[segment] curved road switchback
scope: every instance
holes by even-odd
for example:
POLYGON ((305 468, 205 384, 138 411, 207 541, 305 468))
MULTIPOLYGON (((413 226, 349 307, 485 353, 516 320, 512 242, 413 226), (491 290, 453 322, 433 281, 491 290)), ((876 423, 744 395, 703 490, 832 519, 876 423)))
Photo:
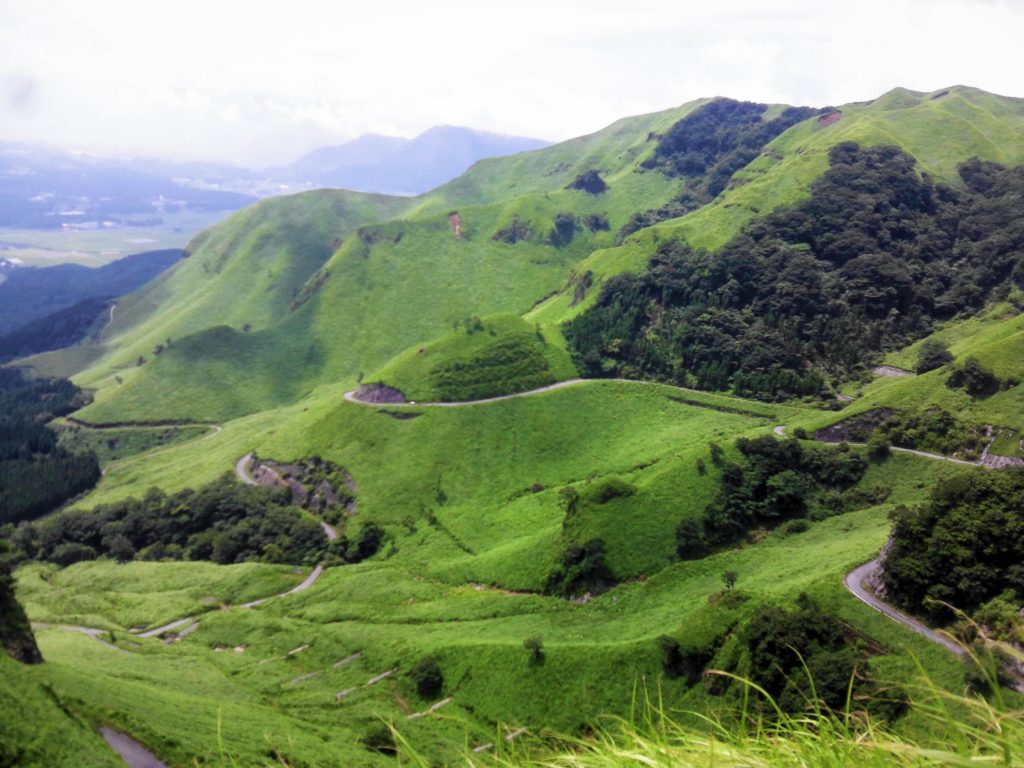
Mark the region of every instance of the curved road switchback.
POLYGON ((879 571, 881 567, 880 560, 876 558, 860 566, 847 574, 844 580, 845 587, 855 596, 863 602, 897 622, 930 640, 944 647, 956 655, 961 657, 965 652, 963 648, 947 636, 934 631, 918 620, 904 613, 895 607, 883 601, 864 586, 864 582, 879 571))
MULTIPOLYGON (((254 486, 259 485, 258 481, 251 475, 250 468, 254 453, 250 452, 243 456, 236 462, 235 469, 235 473, 239 480, 245 484, 254 486)), ((335 528, 323 520, 318 520, 328 541, 335 541, 338 537, 338 533, 335 528)), ((296 589, 291 591, 298 591, 297 587, 296 589)))

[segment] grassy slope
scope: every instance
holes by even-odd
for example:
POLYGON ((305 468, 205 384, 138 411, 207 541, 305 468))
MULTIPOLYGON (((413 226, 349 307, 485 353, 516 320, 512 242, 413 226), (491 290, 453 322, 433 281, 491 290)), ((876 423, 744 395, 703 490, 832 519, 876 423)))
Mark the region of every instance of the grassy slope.
MULTIPOLYGON (((624 585, 583 606, 535 596, 522 596, 429 577, 405 554, 405 540, 389 559, 329 571, 316 588, 251 611, 217 611, 205 616, 198 632, 170 647, 152 640, 124 655, 78 635, 48 631, 39 634, 50 677, 62 694, 86 702, 90 712, 119 724, 167 755, 217 754, 221 745, 245 764, 258 761, 269 740, 298 763, 328 759, 373 762, 352 742, 379 716, 394 718, 416 746, 432 756, 455 745, 493 740, 487 722, 568 729, 607 712, 624 713, 637 681, 658 686, 660 663, 655 638, 668 631, 690 640, 714 631, 727 616, 708 610, 704 598, 720 589, 723 570, 736 570, 747 593, 790 600, 805 590, 834 605, 853 625, 894 652, 884 660, 891 674, 904 678, 914 673, 913 662, 898 653, 910 648, 943 684, 957 685, 957 671, 948 654, 896 626, 840 591, 841 574, 876 551, 887 535, 886 506, 815 523, 808 532, 791 537, 770 536, 767 541, 694 562, 675 564, 647 580, 624 585), (424 708, 401 675, 371 688, 362 683, 392 667, 405 670, 426 653, 438 654, 453 702, 442 714, 463 719, 467 725, 434 717, 408 722, 403 713, 424 708), (521 640, 536 633, 544 638, 545 663, 531 666, 521 640), (332 664, 358 651, 362 658, 338 669, 332 664), (336 705, 333 694, 350 687, 357 690, 336 705), (245 653, 218 652, 214 648, 246 645, 245 653), (288 651, 309 644, 309 649, 289 656, 288 651)), ((897 489, 891 504, 920 494, 917 486, 952 468, 914 458, 896 457, 872 470, 869 482, 891 482, 897 489)), ((706 703, 702 687, 661 680, 661 693, 667 706, 682 709, 706 703)), ((95 564, 94 576, 113 578, 121 565, 95 564)), ((79 580, 82 598, 104 587, 79 580)), ((105 610, 113 618, 123 611, 116 597, 105 610)))
MULTIPOLYGON (((1012 166, 1024 162, 1024 99, 1003 98, 972 88, 959 86, 927 95, 898 88, 873 101, 842 106, 842 120, 822 128, 815 118, 798 124, 771 142, 762 154, 735 176, 732 187, 710 204, 684 216, 638 232, 620 247, 595 252, 579 269, 592 269, 599 282, 622 271, 642 269, 649 254, 663 241, 682 237, 695 247, 715 250, 737 234, 747 222, 776 208, 794 203, 807 196, 811 183, 827 169, 829 148, 842 141, 855 141, 864 146, 895 144, 917 159, 921 170, 947 183, 958 183, 957 165, 973 155, 1012 166)), ((529 318, 548 324, 574 316, 588 306, 588 301, 570 309, 571 294, 554 297, 529 318)))
MULTIPOLYGON (((800 198, 825 168, 829 148, 838 142, 896 143, 919 159, 923 170, 952 181, 957 163, 974 154, 1010 163, 1024 159, 1024 110, 1021 103, 958 87, 939 97, 896 90, 869 104, 843 106, 843 120, 823 129, 812 119, 789 129, 738 175, 736 184, 715 202, 687 216, 639 232, 624 246, 610 248, 614 233, 632 212, 660 204, 672 194, 676 183, 657 172, 638 172, 638 164, 653 148, 647 136, 670 125, 697 104, 666 113, 624 120, 594 135, 535 152, 481 162, 462 177, 412 202, 403 217, 370 229, 366 241, 351 236, 322 269, 329 277, 298 311, 285 311, 287 280, 270 299, 248 285, 240 303, 222 286, 211 286, 207 295, 229 314, 202 312, 169 294, 157 318, 125 332, 118 351, 79 377, 82 382, 102 385, 95 404, 82 415, 94 418, 138 418, 157 409, 163 417, 226 419, 296 400, 323 382, 354 382, 359 374, 375 370, 397 354, 437 336, 465 317, 498 313, 522 314, 548 328, 586 307, 587 301, 571 309, 571 288, 531 310, 533 305, 564 286, 568 273, 592 270, 599 281, 624 269, 639 268, 659 241, 681 235, 700 247, 718 247, 752 217, 800 198), (554 248, 544 242, 556 213, 606 214, 612 231, 591 233, 582 228, 568 247, 554 248), (128 367, 119 371, 123 384, 104 377, 114 359, 126 366, 166 334, 171 317, 177 329, 197 332, 140 369, 128 367), (580 171, 596 168, 603 171, 610 190, 597 196, 564 188, 580 171), (515 218, 530 225, 529 239, 512 245, 493 241, 491 236, 515 218), (446 216, 457 208, 463 221, 463 239, 454 239, 446 216), (251 316, 254 332, 246 334, 236 329, 251 316), (216 326, 229 318, 234 328, 216 326)), ((240 226, 216 242, 210 235, 198 248, 212 265, 224 260, 250 277, 263 274, 243 250, 227 255, 238 239, 295 238, 278 224, 248 228, 240 226)), ((309 213, 315 207, 298 196, 276 204, 321 226, 316 238, 332 227, 330 215, 309 213)), ((264 278, 277 284, 272 268, 264 278)), ((249 213, 262 223, 266 214, 249 213)))
MULTIPOLYGON (((279 403, 275 409, 236 419, 197 449, 188 443, 167 448, 157 463, 134 456, 114 463, 87 503, 142 493, 153 484, 172 490, 215 478, 249 449, 281 460, 318 453, 349 468, 358 483, 359 516, 384 521, 390 537, 383 554, 369 563, 329 571, 314 589, 251 611, 212 612, 189 640, 167 647, 152 642, 135 654, 118 654, 87 638, 49 631, 40 636, 50 679, 64 694, 86 701, 92 716, 109 718, 171 757, 230 753, 246 764, 268 759, 268 737, 298 763, 332 759, 374 765, 376 758, 353 744, 379 715, 397 718, 428 754, 495 739, 488 722, 571 728, 604 712, 624 712, 637 680, 657 681, 660 666, 654 638, 668 631, 692 638, 725 619, 705 606, 725 570, 735 570, 750 593, 787 599, 806 589, 836 609, 849 623, 895 652, 883 660, 889 674, 905 680, 915 670, 902 651, 909 648, 946 685, 959 686, 959 671, 949 655, 855 601, 840 587, 843 572, 874 554, 887 537, 890 506, 919 499, 935 479, 957 467, 898 454, 871 469, 865 483, 894 487, 886 505, 815 523, 808 532, 731 550, 697 562, 670 564, 674 525, 685 515, 698 513, 715 489, 715 469, 702 477, 695 468, 710 439, 728 445, 737 435, 763 433, 774 423, 809 424, 836 419, 836 414, 686 394, 716 410, 675 402, 670 388, 603 381, 494 405, 428 410, 406 422, 340 398, 362 369, 372 371, 471 314, 523 312, 583 264, 608 274, 642 262, 648 238, 699 226, 697 214, 641 234, 625 247, 588 254, 601 238, 584 238, 561 252, 538 243, 493 244, 489 236, 519 211, 543 235, 542 217, 574 206, 566 195, 625 219, 625 200, 560 190, 580 169, 643 148, 624 128, 606 138, 614 149, 538 181, 537 153, 478 164, 472 173, 425 200, 407 220, 387 224, 373 246, 351 238, 329 261, 330 279, 302 310, 251 334, 214 329, 176 343, 117 398, 101 391, 95 414, 151 413, 153 397, 167 396, 176 415, 233 415, 279 403), (606 536, 612 568, 636 579, 582 606, 501 589, 536 589, 564 539, 557 490, 568 483, 582 488, 608 475, 634 483, 636 495, 583 509, 569 536, 606 536), (403 712, 423 706, 401 678, 358 691, 335 706, 334 693, 431 652, 438 653, 454 702, 445 713, 467 718, 468 727, 436 717, 406 722, 403 712), (533 184, 514 203, 488 202, 508 193, 501 162, 519 164, 533 184), (547 661, 531 667, 521 641, 534 633, 543 635, 547 661), (445 215, 457 205, 467 227, 465 240, 452 239, 445 215), (331 664, 356 650, 365 655, 338 670, 331 664), (240 655, 213 650, 247 643, 240 655), (248 371, 230 362, 232 354, 248 361, 248 371), (287 652, 308 642, 310 649, 292 657, 287 652)), ((767 172, 716 202, 719 217, 700 230, 712 239, 744 222, 753 208, 794 199, 824 166, 825 151, 836 140, 897 132, 905 146, 927 140, 898 119, 900 103, 927 120, 952 119, 940 111, 991 98, 968 92, 934 100, 896 92, 869 106, 850 106, 845 120, 819 133, 803 125, 780 137, 791 157, 761 159, 767 172)), ((101 562, 88 577, 50 586, 29 569, 19 572, 31 616, 56 616, 81 603, 98 626, 119 627, 139 614, 154 622, 164 601, 128 591, 96 595, 121 567, 101 562)), ((1013 318, 991 318, 957 338, 956 353, 991 351, 1011 368, 1017 359, 1002 353, 1018 334, 1013 318)), ((883 381, 850 408, 869 407, 869 397, 948 397, 925 378, 883 381)), ((683 710, 708 704, 703 689, 665 686, 666 702, 683 710)), ((527 317, 548 327, 568 313, 558 296, 527 317)), ((993 101, 990 131, 1015 120, 1016 103, 993 101)), ((400 356, 389 367, 422 387, 423 368, 400 356)), ((623 171, 620 186, 662 184, 655 175, 623 171)), ((146 564, 158 584, 191 566, 146 564)), ((443 339, 429 346, 449 358, 464 354, 466 346, 443 339)), ((173 601, 195 611, 200 595, 187 590, 173 601)), ((642 188, 648 202, 667 192, 664 186, 642 188)), ((940 154, 929 161, 936 170, 953 166, 940 154)), ((995 398, 972 407, 1010 408, 995 398)))
POLYGON ((697 105, 693 103, 677 110, 622 121, 596 134, 541 151, 481 162, 455 182, 407 203, 413 210, 388 224, 370 229, 369 243, 352 235, 321 269, 330 276, 297 311, 285 311, 293 286, 275 287, 276 305, 253 280, 264 275, 253 263, 266 256, 261 237, 290 242, 279 222, 290 220, 291 229, 342 230, 322 207, 323 192, 265 202, 265 210, 249 210, 204 237, 193 260, 202 254, 213 266, 223 261, 242 274, 246 282, 223 281, 207 286, 203 269, 179 270, 173 276, 181 286, 154 285, 148 292, 126 299, 123 317, 110 329, 114 351, 76 378, 83 384, 100 387, 96 403, 82 414, 87 418, 138 418, 157 409, 166 417, 229 418, 296 399, 320 383, 343 380, 353 384, 358 374, 378 368, 402 350, 437 336, 468 316, 523 312, 562 285, 570 268, 597 247, 610 245, 615 230, 637 209, 659 204, 673 195, 677 183, 658 174, 633 173, 638 160, 653 147, 647 133, 666 128, 697 105), (557 212, 606 215, 613 231, 592 233, 581 225, 570 245, 556 249, 545 242, 557 212), (601 168, 610 189, 599 196, 565 188, 581 171, 601 168), (512 245, 492 240, 492 235, 516 217, 531 223, 530 239, 512 245), (138 369, 133 362, 169 335, 175 342, 161 357, 138 369), (457 206, 463 223, 463 239, 454 239, 446 214, 457 206), (259 313, 254 306, 236 306, 238 296, 275 308, 259 313), (217 307, 181 298, 198 289, 217 307), (260 244, 258 249, 237 248, 237 242, 260 244), (249 321, 255 330, 247 334, 237 329, 249 321))
MULTIPOLYGON (((383 382, 402 391, 409 400, 436 401, 443 399, 438 390, 436 368, 453 362, 468 361, 484 353, 487 347, 503 341, 521 339, 546 360, 551 381, 570 379, 578 375, 560 334, 548 332, 546 335, 517 315, 500 315, 482 319, 482 326, 479 330, 462 328, 424 345, 410 348, 364 380, 372 382, 383 382)), ((512 381, 506 383, 512 392, 522 391, 528 387, 518 386, 512 381)))
POLYGON ((59 692, 48 686, 48 665, 25 666, 13 661, 5 653, 0 653, 0 713, 0 762, 5 765, 48 766, 55 768, 79 768, 84 765, 100 768, 115 768, 123 764, 101 739, 88 722, 69 711, 59 692))

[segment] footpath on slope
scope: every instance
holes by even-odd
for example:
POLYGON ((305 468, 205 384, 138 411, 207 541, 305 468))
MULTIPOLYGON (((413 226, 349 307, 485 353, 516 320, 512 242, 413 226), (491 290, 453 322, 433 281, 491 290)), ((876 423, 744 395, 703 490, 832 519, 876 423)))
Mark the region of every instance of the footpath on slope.
MULTIPOLYGON (((373 407, 461 407, 491 403, 532 396, 565 388, 593 381, 632 381, 623 379, 585 379, 577 378, 563 381, 531 390, 469 401, 437 402, 374 402, 358 398, 358 390, 353 390, 345 393, 343 397, 347 401, 373 407)), ((635 382, 639 383, 651 383, 649 382, 635 382)))

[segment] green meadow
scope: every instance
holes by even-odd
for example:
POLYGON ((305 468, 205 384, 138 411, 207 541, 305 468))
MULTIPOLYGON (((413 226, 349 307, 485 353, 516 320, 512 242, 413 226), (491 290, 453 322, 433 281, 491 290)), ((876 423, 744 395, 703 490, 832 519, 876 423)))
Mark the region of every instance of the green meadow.
MULTIPOLYGON (((952 654, 861 603, 842 587, 845 573, 876 556, 889 537, 893 508, 922 501, 938 479, 973 469, 902 453, 872 459, 856 490, 888 488, 886 501, 795 527, 758 528, 701 560, 682 561, 676 551, 679 522, 698 519, 720 491, 724 464, 741 458, 736 439, 816 429, 871 409, 941 406, 973 424, 995 426, 993 449, 1013 454, 1024 431, 1024 350, 1019 295, 934 331, 959 363, 976 358, 1007 385, 984 399, 946 386, 951 366, 907 379, 865 376, 845 385, 846 405, 814 400, 768 403, 650 383, 614 380, 573 381, 580 375, 559 326, 590 306, 606 280, 643 267, 659 243, 676 237, 713 251, 756 217, 805 197, 836 143, 896 144, 918 160, 920 171, 955 184, 957 164, 974 155, 1009 164, 1024 162, 1024 102, 960 87, 927 95, 897 89, 872 102, 844 105, 839 122, 803 121, 776 137, 710 204, 619 239, 632 215, 673 201, 684 182, 643 166, 666 131, 707 102, 617 122, 602 131, 543 150, 481 161, 460 178, 415 199, 326 190, 262 201, 206 231, 189 244, 189 257, 118 305, 101 342, 25 360, 39 372, 70 375, 94 397, 75 417, 113 429, 67 428, 63 440, 98 451, 105 473, 95 489, 69 506, 78 515, 105 503, 198 487, 230 473, 246 453, 283 463, 319 456, 350 473, 357 505, 338 526, 352 538, 372 521, 385 531, 380 551, 360 564, 329 565, 309 590, 277 597, 303 580, 309 571, 263 563, 81 561, 64 569, 32 562, 17 569, 18 596, 33 621, 102 629, 101 640, 54 626, 37 631, 45 665, 13 668, 3 697, 48 725, 35 732, 0 723, 41 763, 107 765, 111 759, 92 731, 103 722, 124 730, 172 765, 395 766, 389 723, 404 741, 402 765, 519 765, 566 743, 551 736, 600 734, 608 716, 624 718, 639 736, 638 706, 646 698, 693 735, 715 732, 705 713, 734 711, 744 701, 738 683, 723 694, 706 679, 690 682, 665 675, 659 637, 708 650, 707 668, 728 669, 739 653, 735 632, 763 601, 791 606, 805 592, 842 621, 850 636, 872 650, 871 668, 885 680, 907 685, 927 674, 937 691, 962 693, 965 669, 952 654), (615 586, 574 601, 544 594, 545 582, 567 547, 601 539, 615 586), (443 696, 421 698, 409 673, 426 658, 443 672, 443 696), (344 396, 372 382, 400 389, 408 403, 373 406, 344 396), (199 625, 184 638, 141 638, 134 633, 189 616, 199 625), (573 186, 587 172, 596 172, 607 188, 594 194, 573 186), (536 390, 562 381, 564 387, 486 403, 469 401, 536 390)), ((677 764, 622 756, 620 736, 610 737, 606 763, 581 748, 558 765, 677 764)), ((928 741, 935 724, 922 707, 896 721, 891 738, 928 741)), ((913 369, 921 342, 876 361, 913 369)), ((848 732, 835 743, 864 744, 848 732)))

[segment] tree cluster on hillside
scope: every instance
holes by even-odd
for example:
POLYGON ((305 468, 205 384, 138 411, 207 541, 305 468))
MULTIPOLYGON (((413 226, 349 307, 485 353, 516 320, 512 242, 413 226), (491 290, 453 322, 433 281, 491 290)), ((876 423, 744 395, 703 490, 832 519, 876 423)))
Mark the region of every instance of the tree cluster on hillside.
POLYGON ((831 149, 829 170, 813 185, 809 199, 754 222, 715 254, 694 250, 678 240, 662 244, 642 274, 620 274, 605 283, 594 306, 564 326, 579 369, 584 375, 644 378, 768 399, 821 394, 827 378, 849 377, 879 353, 902 346, 928 334, 935 322, 980 309, 986 302, 1024 285, 1024 221, 1019 215, 1019 201, 1024 191, 1024 167, 1008 169, 974 160, 960 166, 965 189, 953 190, 918 175, 913 158, 894 147, 861 148, 849 141, 831 149))
POLYGON ((30 623, 23 608, 16 598, 14 588, 14 578, 6 558, 9 545, 0 539, 0 646, 14 659, 23 663, 38 663, 43 661, 33 634, 30 623))
POLYGON ((984 427, 966 422, 939 406, 929 406, 918 409, 895 410, 884 408, 863 412, 817 432, 815 437, 830 442, 853 442, 866 443, 882 440, 891 445, 969 459, 975 459, 980 455, 988 439, 984 427))
POLYGON ((1024 469, 1014 468, 997 472, 973 471, 942 480, 932 490, 928 502, 914 507, 899 506, 892 514, 894 524, 891 548, 885 560, 884 579, 888 595, 900 606, 939 621, 951 619, 951 613, 945 604, 970 613, 1003 596, 1019 610, 1024 599, 1024 469))
POLYGON ((79 389, 66 380, 45 378, 25 380, 18 370, 0 368, 0 524, 34 518, 49 511, 95 484, 99 480, 100 470, 95 454, 73 454, 59 447, 56 432, 44 425, 53 418, 70 412, 84 405, 87 400, 79 389))
POLYGON ((816 109, 807 107, 787 107, 775 118, 764 120, 768 105, 722 98, 714 100, 678 121, 661 137, 653 154, 643 164, 644 168, 660 170, 667 175, 684 177, 686 181, 681 193, 663 206, 634 214, 619 232, 620 240, 633 232, 666 219, 678 217, 711 201, 725 189, 734 174, 757 157, 768 143, 790 127, 820 112, 816 109))
POLYGON ((778 441, 769 434, 755 439, 740 438, 736 445, 744 460, 740 463, 716 461, 723 464, 720 489, 715 499, 707 505, 700 519, 684 518, 677 528, 677 553, 684 559, 699 559, 716 547, 736 541, 754 526, 773 526, 790 519, 834 514, 883 500, 888 492, 884 489, 857 490, 852 488, 862 479, 868 463, 861 453, 845 447, 830 449, 804 446, 796 439, 778 441))
POLYGON ((906 695, 902 691, 886 689, 871 676, 866 651, 846 625, 805 594, 800 594, 793 610, 766 603, 758 606, 750 620, 740 629, 740 640, 749 655, 749 669, 744 670, 749 679, 767 692, 784 712, 799 712, 819 704, 836 711, 845 710, 851 692, 861 706, 875 715, 891 719, 905 709, 906 695))
POLYGON ((25 523, 2 531, 24 557, 57 563, 62 566, 103 556, 123 561, 175 559, 206 560, 224 564, 254 560, 263 562, 309 564, 321 559, 326 541, 320 525, 289 504, 288 490, 241 485, 233 476, 227 475, 196 490, 189 489, 168 495, 154 488, 144 496, 98 506, 88 511, 64 511, 33 523, 25 523))
POLYGON ((613 584, 616 579, 605 561, 606 543, 601 539, 591 539, 581 544, 574 542, 569 543, 559 555, 555 567, 548 573, 543 590, 545 594, 571 597, 605 589, 613 584))

